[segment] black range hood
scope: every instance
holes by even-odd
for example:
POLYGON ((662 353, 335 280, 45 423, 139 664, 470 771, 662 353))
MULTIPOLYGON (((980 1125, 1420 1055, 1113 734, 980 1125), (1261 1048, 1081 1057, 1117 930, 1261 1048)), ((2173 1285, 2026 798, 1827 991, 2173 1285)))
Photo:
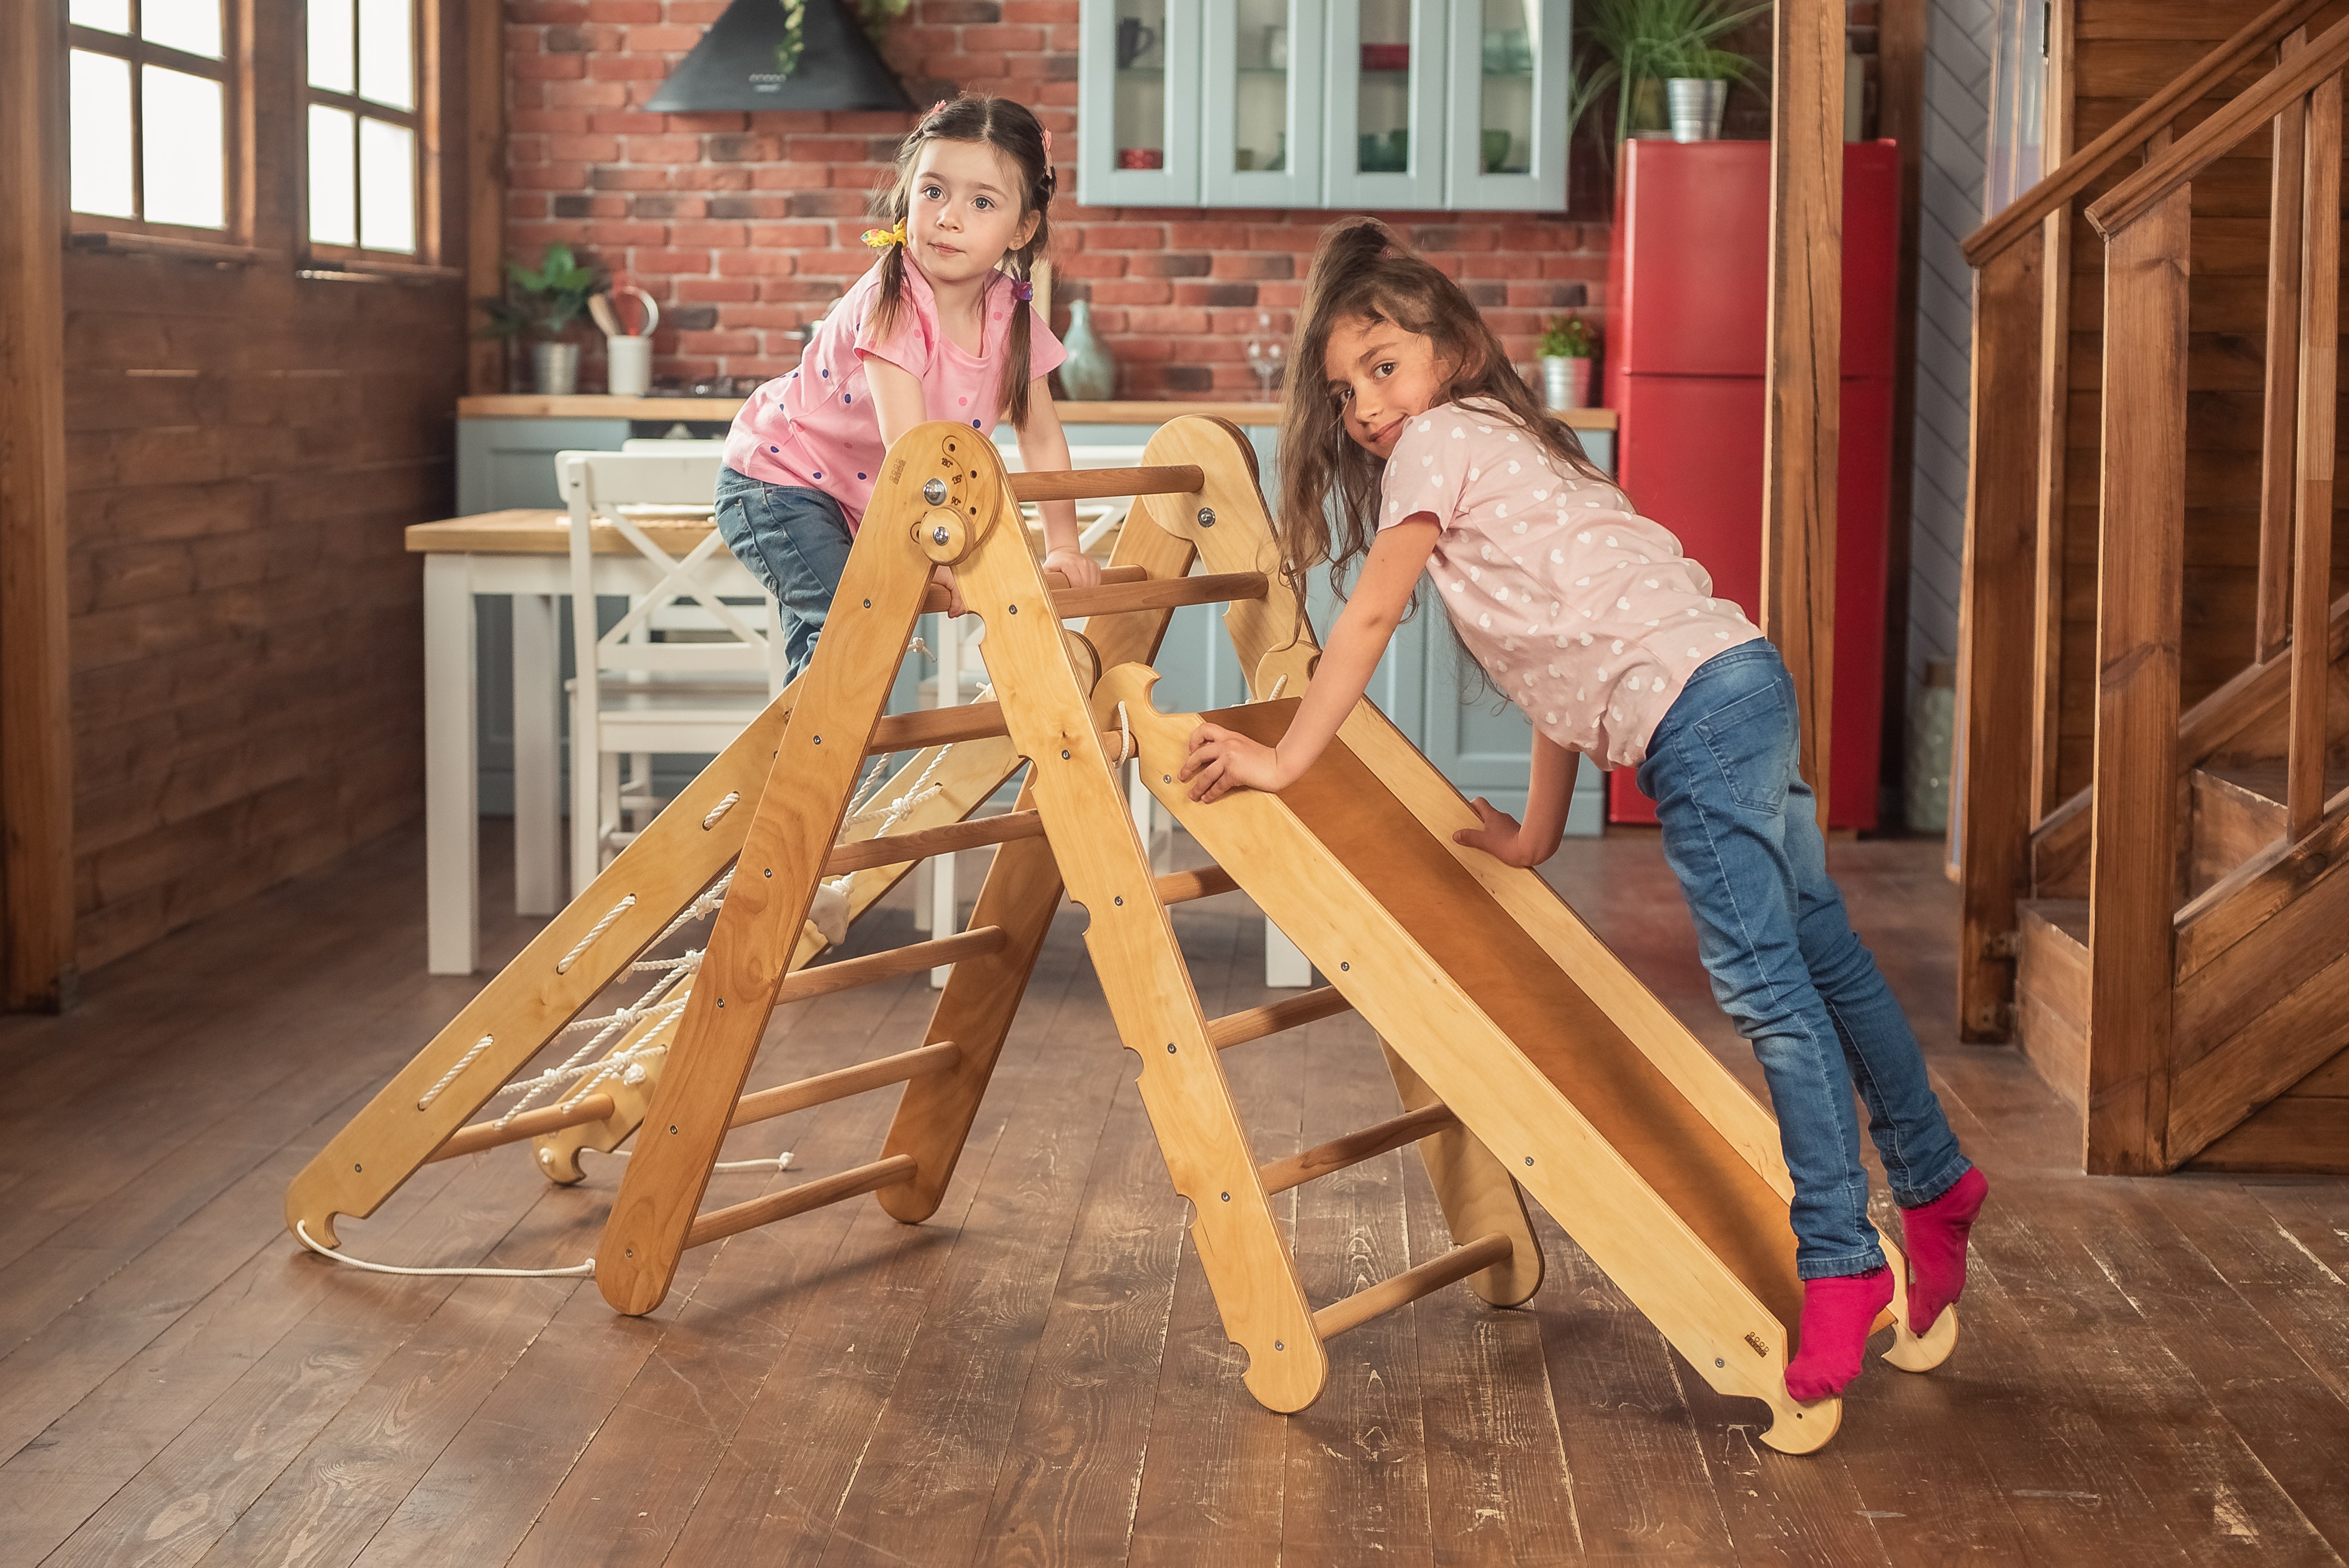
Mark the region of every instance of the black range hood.
POLYGON ((788 110, 912 110, 916 107, 860 26, 844 14, 840 0, 733 0, 647 104, 649 109, 669 112, 788 110), (787 76, 779 67, 790 46, 789 8, 801 11, 800 51, 787 76))

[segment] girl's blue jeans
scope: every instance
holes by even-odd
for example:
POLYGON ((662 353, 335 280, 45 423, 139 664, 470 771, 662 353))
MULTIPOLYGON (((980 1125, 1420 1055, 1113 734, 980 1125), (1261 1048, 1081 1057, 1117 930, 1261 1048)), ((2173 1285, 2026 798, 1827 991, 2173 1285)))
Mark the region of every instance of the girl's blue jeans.
POLYGON ((729 549, 778 600, 790 677, 796 678, 809 664, 843 574, 854 537, 839 502, 821 490, 768 483, 722 468, 715 494, 717 525, 729 549))
POLYGON ((1711 658, 1693 674, 1654 732, 1637 782, 1657 804, 1665 854, 1693 914, 1701 954, 1717 1000, 1754 1049, 1767 1080, 1796 1195, 1791 1211, 1802 1279, 1868 1274, 1886 1263, 1868 1212, 1868 1178, 1861 1164, 1853 1086, 1867 1103, 1871 1131, 1897 1203, 1910 1208, 1939 1197, 1971 1169, 1932 1092, 1919 1044, 1871 955, 1852 931, 1840 893, 1827 874, 1814 793, 1799 776, 1797 706, 1793 682, 1774 645, 1759 639, 1711 658))

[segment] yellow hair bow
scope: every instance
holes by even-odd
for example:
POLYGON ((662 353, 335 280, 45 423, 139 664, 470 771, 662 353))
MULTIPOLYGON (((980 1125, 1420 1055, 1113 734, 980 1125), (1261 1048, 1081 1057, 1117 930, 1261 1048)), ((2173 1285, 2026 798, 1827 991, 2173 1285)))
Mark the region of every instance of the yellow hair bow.
POLYGON ((902 222, 889 229, 873 229, 864 232, 862 238, 864 243, 876 250, 885 249, 893 245, 903 245, 906 241, 905 224, 902 222))

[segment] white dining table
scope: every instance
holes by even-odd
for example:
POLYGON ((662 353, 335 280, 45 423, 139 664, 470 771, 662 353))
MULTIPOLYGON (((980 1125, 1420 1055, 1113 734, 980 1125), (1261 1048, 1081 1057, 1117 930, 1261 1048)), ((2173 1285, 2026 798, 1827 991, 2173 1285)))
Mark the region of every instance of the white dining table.
MULTIPOLYGON (((406 530, 407 551, 424 555, 424 652, 428 923, 428 971, 438 975, 473 974, 480 962, 478 664, 475 598, 491 593, 512 600, 515 892, 517 913, 551 916, 564 905, 564 851, 560 770, 560 603, 572 593, 568 516, 564 511, 517 509, 412 525, 406 530)), ((650 592, 657 584, 657 570, 613 528, 598 522, 592 536, 599 596, 650 592)), ((644 531, 670 554, 681 556, 708 536, 708 521, 661 519, 640 522, 644 531)), ((747 572, 724 555, 714 585, 749 596, 762 592, 747 572), (727 569, 740 576, 739 585, 723 579, 727 569)))

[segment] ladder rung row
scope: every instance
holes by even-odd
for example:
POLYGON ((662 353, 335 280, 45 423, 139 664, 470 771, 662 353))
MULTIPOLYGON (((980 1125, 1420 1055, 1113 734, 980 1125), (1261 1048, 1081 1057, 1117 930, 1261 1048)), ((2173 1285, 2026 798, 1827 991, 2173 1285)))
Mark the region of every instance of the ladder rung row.
POLYGON ((1157 877, 1154 884, 1160 903, 1168 906, 1226 893, 1237 890, 1237 883, 1231 874, 1220 867, 1208 867, 1170 873, 1157 877))
POLYGON ((502 1127, 496 1122, 481 1122, 460 1128, 428 1157, 428 1163, 452 1159, 530 1138, 540 1137, 574 1126, 605 1119, 613 1114, 616 1103, 608 1094, 592 1093, 575 1101, 522 1113, 502 1127))
POLYGON ((1260 1178, 1267 1195, 1278 1193, 1412 1143, 1458 1124, 1458 1118, 1440 1102, 1411 1111, 1261 1167, 1260 1178))
POLYGON ((1206 603, 1263 599, 1269 590, 1267 576, 1259 572, 1198 575, 1128 583, 1105 583, 1095 588, 1066 590, 1053 594, 1055 613, 1063 619, 1206 603))
POLYGON ((1044 836, 1041 813, 1032 810, 1000 814, 902 834, 886 835, 834 848, 825 863, 824 873, 829 878, 865 869, 905 863, 952 851, 1044 836))
POLYGON ((1325 1341, 1378 1316, 1509 1258, 1514 1245, 1508 1235, 1496 1233, 1482 1236, 1444 1255, 1381 1281, 1313 1313, 1315 1327, 1325 1341))
POLYGON ((900 1154, 759 1198, 697 1215, 684 1242, 688 1249, 837 1202, 911 1181, 916 1173, 916 1163, 911 1156, 900 1154))
POLYGON ((1208 1041, 1220 1050, 1346 1012, 1351 1006, 1334 986, 1322 986, 1278 1002, 1230 1014, 1207 1021, 1208 1041))
POLYGON ((963 1056, 958 1047, 952 1042, 939 1042, 740 1097, 728 1125, 738 1128, 888 1085, 958 1068, 963 1056))
POLYGON ((1164 465, 1130 468, 1029 471, 1008 475, 1015 499, 1023 502, 1070 500, 1105 499, 1161 494, 1193 494, 1205 489, 1204 470, 1197 465, 1164 465))
POLYGON ((775 1005, 780 1006, 889 979, 1001 951, 1007 939, 1001 928, 990 924, 947 937, 800 970, 789 975, 778 989, 775 1005))
POLYGON ((920 750, 933 746, 947 745, 1005 736, 1008 732, 1000 704, 989 701, 885 716, 878 721, 865 748, 867 756, 920 750))
MULTIPOLYGON (((1123 583, 1146 582, 1150 579, 1147 570, 1138 565, 1102 567, 1100 580, 1104 583, 1123 583)), ((941 586, 933 585, 926 590, 921 608, 923 613, 940 613, 950 609, 951 599, 947 590, 941 586)), ((1066 591, 1069 587, 1065 575, 1058 572, 1047 572, 1043 574, 1047 588, 1056 593, 1066 591)))

